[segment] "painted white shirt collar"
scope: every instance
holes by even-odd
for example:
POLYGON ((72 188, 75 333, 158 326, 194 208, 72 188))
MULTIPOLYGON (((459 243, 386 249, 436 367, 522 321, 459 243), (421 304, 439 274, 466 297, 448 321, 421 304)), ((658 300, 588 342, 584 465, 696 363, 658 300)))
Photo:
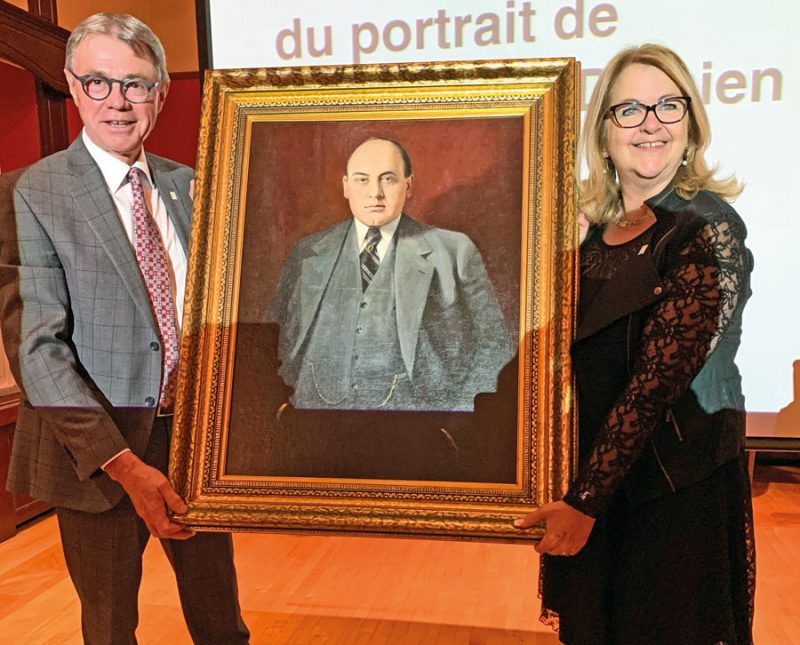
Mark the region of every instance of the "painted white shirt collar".
MULTIPOLYGON (((378 244, 376 251, 380 260, 384 257, 394 234, 399 224, 402 214, 380 227, 381 235, 381 240, 378 244)), ((357 217, 353 218, 355 225, 358 244, 358 249, 359 253, 364 250, 367 233, 370 227, 359 220, 357 217)))

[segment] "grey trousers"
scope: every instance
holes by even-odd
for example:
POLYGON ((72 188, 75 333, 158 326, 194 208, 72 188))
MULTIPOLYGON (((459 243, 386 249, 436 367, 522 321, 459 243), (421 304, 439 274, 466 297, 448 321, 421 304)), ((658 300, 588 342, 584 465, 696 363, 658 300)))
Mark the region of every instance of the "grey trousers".
MULTIPOLYGON (((129 498, 125 497, 117 506, 103 513, 90 513, 62 508, 56 510, 67 567, 81 602, 83 639, 88 645, 125 644, 136 643, 135 631, 138 623, 138 595, 142 570, 142 555, 150 535, 144 523, 137 514, 129 498)), ((206 645, 220 645, 249 643, 249 633, 242 619, 239 605, 231 536, 225 533, 200 533, 185 541, 164 539, 160 541, 175 573, 185 621, 194 642, 206 645)), ((167 464, 169 428, 168 420, 157 419, 145 461, 165 473, 167 464)))

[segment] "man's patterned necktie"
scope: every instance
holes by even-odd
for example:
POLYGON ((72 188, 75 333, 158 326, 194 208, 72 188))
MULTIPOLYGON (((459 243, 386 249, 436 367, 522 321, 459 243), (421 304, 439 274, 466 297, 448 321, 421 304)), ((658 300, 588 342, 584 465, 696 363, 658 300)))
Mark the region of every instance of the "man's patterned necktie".
POLYGON ((163 363, 160 405, 165 408, 173 403, 176 389, 178 354, 178 339, 175 308, 171 286, 167 254, 158 228, 147 208, 139 170, 135 167, 131 167, 128 174, 132 191, 134 242, 136 258, 148 292, 160 333, 163 347, 163 363))
POLYGON ((360 258, 362 285, 362 290, 365 291, 374 277, 379 267, 380 261, 377 252, 377 246, 381 239, 381 232, 379 228, 375 227, 370 227, 365 238, 366 244, 360 254, 360 258))

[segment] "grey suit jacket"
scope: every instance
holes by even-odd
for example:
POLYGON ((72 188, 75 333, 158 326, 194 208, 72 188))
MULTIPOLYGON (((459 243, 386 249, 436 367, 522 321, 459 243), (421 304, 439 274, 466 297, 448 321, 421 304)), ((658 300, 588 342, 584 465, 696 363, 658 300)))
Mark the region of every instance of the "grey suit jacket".
MULTIPOLYGON (((395 283, 397 328, 401 351, 407 374, 418 394, 418 409, 471 409, 475 393, 494 391, 498 373, 513 355, 509 333, 479 251, 466 234, 429 226, 403 214, 395 235, 395 283)), ((338 256, 350 232, 352 219, 304 238, 295 246, 284 268, 276 294, 267 310, 266 320, 280 325, 279 357, 283 364, 281 373, 288 385, 293 386, 303 355, 303 349, 338 256)))
MULTIPOLYGON (((157 325, 133 251, 101 172, 78 136, 68 149, 50 156, 26 169, 0 176, 0 317, 6 350, 22 396, 7 487, 59 506, 95 512, 109 509, 123 497, 123 490, 100 470, 100 466, 125 447, 142 457, 148 443, 160 389, 162 357, 157 325)), ((184 248, 188 249, 190 212, 189 183, 194 173, 189 168, 148 153, 148 165, 184 248)))

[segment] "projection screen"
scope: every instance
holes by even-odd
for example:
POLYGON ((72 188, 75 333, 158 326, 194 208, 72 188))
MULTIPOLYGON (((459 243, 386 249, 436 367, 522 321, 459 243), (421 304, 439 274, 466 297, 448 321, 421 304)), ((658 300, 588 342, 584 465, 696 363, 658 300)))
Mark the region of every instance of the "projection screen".
POLYGON ((796 25, 800 16, 800 4, 786 0, 756 4, 739 0, 674 0, 669 3, 635 0, 596 2, 589 0, 407 0, 403 3, 264 0, 208 0, 206 8, 209 56, 213 69, 227 68, 571 56, 581 61, 584 104, 600 69, 615 52, 633 43, 656 42, 675 48, 693 71, 711 120, 713 139, 709 155, 724 175, 733 173, 746 184, 744 193, 734 204, 749 228, 748 242, 756 261, 752 282, 753 294, 745 315, 744 336, 738 358, 747 399, 749 436, 800 438, 800 373, 800 334, 798 330, 800 303, 796 295, 799 252, 792 251, 794 211, 791 205, 795 152, 800 141, 791 110, 800 110, 799 53, 796 25))

